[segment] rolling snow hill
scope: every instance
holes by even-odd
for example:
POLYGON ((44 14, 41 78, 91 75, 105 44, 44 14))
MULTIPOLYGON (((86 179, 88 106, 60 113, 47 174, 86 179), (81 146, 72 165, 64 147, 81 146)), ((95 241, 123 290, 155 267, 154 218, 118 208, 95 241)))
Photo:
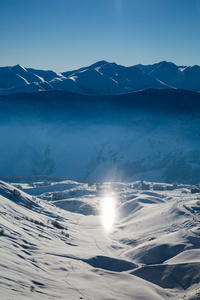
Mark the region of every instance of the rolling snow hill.
POLYGON ((0 181, 0 287, 2 300, 15 299, 56 299, 125 300, 154 300, 175 299, 196 300, 200 299, 200 229, 199 225, 200 217, 200 193, 191 193, 191 185, 171 185, 146 182, 116 183, 83 183, 71 181, 51 182, 31 182, 29 177, 29 183, 16 183, 10 184, 0 181))
POLYGON ((196 184, 200 181, 200 93, 182 90, 166 89, 161 90, 149 89, 137 92, 122 95, 108 96, 92 96, 62 91, 52 91, 32 93, 20 93, 0 97, 0 127, 1 133, 0 154, 0 177, 17 176, 49 175, 76 180, 124 181, 143 180, 166 182, 178 182, 196 184))
POLYGON ((150 88, 159 89, 176 89, 176 88, 196 91, 200 91, 200 66, 194 66, 190 67, 182 66, 176 66, 175 64, 168 62, 162 62, 151 65, 138 65, 127 67, 104 61, 100 61, 90 66, 84 67, 77 70, 60 73, 52 71, 38 70, 30 68, 25 68, 19 65, 11 67, 0 67, 0 93, 5 95, 22 92, 32 93, 38 91, 45 91, 59 89, 65 91, 96 95, 114 95, 127 93, 150 88))

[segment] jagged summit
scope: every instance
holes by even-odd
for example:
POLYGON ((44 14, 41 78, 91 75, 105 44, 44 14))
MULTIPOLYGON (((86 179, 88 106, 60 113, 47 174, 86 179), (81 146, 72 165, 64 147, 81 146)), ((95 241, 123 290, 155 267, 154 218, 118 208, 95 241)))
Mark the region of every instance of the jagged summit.
POLYGON ((11 68, 16 71, 22 71, 22 70, 27 72, 26 68, 19 64, 16 65, 12 67, 11 68))
POLYGON ((91 68, 96 68, 109 63, 110 62, 104 61, 106 60, 102 60, 100 61, 99 61, 89 66, 91 68))

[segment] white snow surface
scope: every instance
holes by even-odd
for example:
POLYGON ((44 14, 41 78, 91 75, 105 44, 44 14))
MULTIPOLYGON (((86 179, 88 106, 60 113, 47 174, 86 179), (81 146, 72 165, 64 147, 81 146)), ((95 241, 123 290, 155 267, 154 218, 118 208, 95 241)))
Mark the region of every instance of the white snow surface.
MULTIPOLYGON (((120 299, 150 300, 177 299, 196 300, 200 298, 200 238, 200 193, 191 194, 191 185, 170 185, 147 182, 111 183, 83 183, 71 181, 55 182, 34 182, 30 183, 14 183, 10 184, 0 181, 0 288, 2 300, 17 299, 86 299, 94 300, 103 299, 120 299), (115 219, 111 229, 107 232, 102 222, 102 201, 111 197, 115 202, 115 219)), ((110 212, 105 212, 109 217, 110 212)))

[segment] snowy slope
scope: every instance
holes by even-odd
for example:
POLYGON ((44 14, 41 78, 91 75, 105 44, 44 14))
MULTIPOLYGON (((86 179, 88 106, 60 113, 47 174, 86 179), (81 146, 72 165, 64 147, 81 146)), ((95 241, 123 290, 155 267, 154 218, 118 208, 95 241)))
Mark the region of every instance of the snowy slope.
POLYGON ((43 78, 42 78, 38 76, 33 73, 28 72, 24 67, 20 65, 15 65, 17 66, 9 67, 1 67, 0 70, 0 88, 3 89, 11 88, 35 82, 42 82, 44 81, 43 78))
POLYGON ((137 180, 141 179, 154 181, 198 183, 200 179, 200 144, 199 140, 200 130, 200 97, 199 93, 180 90, 149 90, 116 96, 90 96, 60 91, 53 91, 28 94, 17 94, 0 97, 0 128, 1 132, 0 157, 0 176, 17 176, 50 175, 77 180, 137 180))
POLYGON ((56 182, 19 183, 11 185, 0 181, 0 287, 2 300, 15 299, 88 299, 97 300, 120 299, 130 299, 134 300, 145 299, 152 300, 175 299, 198 300, 200 295, 199 284, 200 279, 199 222, 200 201, 199 194, 191 194, 189 185, 171 186, 164 184, 160 185, 148 182, 118 183, 101 183, 89 184, 70 181, 56 182), (143 190, 144 186, 150 190, 143 190), (113 222, 109 222, 113 215, 113 222))
POLYGON ((20 65, 18 65, 11 67, 0 67, 0 94, 4 95, 22 92, 26 92, 30 93, 38 91, 49 90, 54 89, 57 87, 52 87, 50 81, 56 78, 57 80, 66 79, 64 76, 59 73, 51 71, 35 70, 36 69, 25 68, 20 65))
POLYGON ((50 70, 38 70, 30 68, 26 68, 27 71, 40 77, 41 78, 42 78, 47 82, 53 80, 55 78, 61 79, 62 78, 64 79, 65 77, 60 73, 50 70))
POLYGON ((142 65, 138 65, 139 68, 149 75, 165 83, 169 86, 171 86, 177 88, 196 91, 200 91, 200 67, 196 65, 194 66, 178 66, 172 63, 171 63, 164 61, 157 64, 144 66, 142 65))
POLYGON ((151 76, 150 76, 144 72, 136 66, 130 67, 126 67, 118 65, 115 63, 110 63, 103 61, 90 66, 83 69, 83 68, 72 73, 63 73, 64 76, 69 76, 69 78, 74 78, 78 86, 82 88, 83 93, 90 94, 96 94, 100 95, 109 94, 107 95, 116 94, 121 94, 139 90, 147 88, 167 88, 167 86, 151 76))

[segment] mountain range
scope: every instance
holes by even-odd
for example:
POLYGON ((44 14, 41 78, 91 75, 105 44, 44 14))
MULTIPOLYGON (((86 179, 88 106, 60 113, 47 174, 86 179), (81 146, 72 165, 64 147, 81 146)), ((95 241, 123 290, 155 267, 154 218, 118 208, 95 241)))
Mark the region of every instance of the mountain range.
POLYGON ((144 180, 166 182, 178 182, 194 184, 200 183, 200 93, 200 67, 196 66, 192 67, 178 66, 172 63, 162 62, 152 65, 138 65, 130 67, 126 67, 104 61, 100 61, 90 66, 73 71, 58 73, 52 71, 36 70, 19 66, 0 68, 0 130, 1 134, 0 153, 0 177, 21 176, 34 176, 45 175, 77 180, 102 181, 121 181, 144 180))
POLYGON ((144 65, 140 64, 129 67, 122 66, 115 63, 111 63, 104 61, 100 61, 90 66, 81 68, 77 70, 60 73, 52 71, 38 70, 17 65, 12 67, 0 67, 0 94, 9 94, 21 92, 25 92, 30 93, 38 91, 45 91, 58 89, 72 92, 96 95, 114 95, 127 93, 141 90, 149 88, 160 89, 183 89, 195 91, 200 91, 200 66, 178 66, 172 63, 164 61, 162 62, 150 65, 144 65))

